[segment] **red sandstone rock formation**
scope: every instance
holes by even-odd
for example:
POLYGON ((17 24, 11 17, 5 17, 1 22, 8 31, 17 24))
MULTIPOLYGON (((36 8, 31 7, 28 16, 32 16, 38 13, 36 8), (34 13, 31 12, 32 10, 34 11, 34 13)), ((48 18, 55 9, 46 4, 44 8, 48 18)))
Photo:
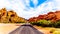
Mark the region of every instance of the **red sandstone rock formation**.
POLYGON ((41 19, 50 20, 54 22, 60 20, 60 11, 56 11, 54 12, 50 12, 46 14, 42 15, 38 15, 40 16, 33 18, 35 17, 33 17, 27 20, 30 22, 33 21, 43 20, 41 19))

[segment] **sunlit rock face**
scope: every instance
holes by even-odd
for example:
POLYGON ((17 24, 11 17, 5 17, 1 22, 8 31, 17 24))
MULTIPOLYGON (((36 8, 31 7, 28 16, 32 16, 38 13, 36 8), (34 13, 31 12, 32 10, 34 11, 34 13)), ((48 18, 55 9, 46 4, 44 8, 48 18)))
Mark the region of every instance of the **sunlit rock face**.
POLYGON ((2 8, 0 11, 0 16, 5 17, 6 17, 7 13, 5 8, 2 8))
POLYGON ((1 10, 0 8, 0 23, 3 22, 1 23, 5 22, 8 22, 7 16, 7 12, 6 8, 2 8, 1 10))
POLYGON ((57 20, 60 20, 60 10, 56 11, 55 13, 57 20))
POLYGON ((13 17, 17 16, 16 12, 13 11, 13 10, 9 10, 11 11, 8 11, 8 17, 13 17))
POLYGON ((12 10, 6 10, 6 8, 2 8, 1 10, 0 8, 0 23, 22 23, 20 22, 26 23, 28 21, 24 19, 26 18, 19 17, 16 12, 15 12, 12 10))
POLYGON ((33 17, 27 20, 30 22, 36 22, 40 20, 49 20, 53 22, 55 22, 59 20, 60 20, 60 10, 58 10, 54 12, 49 12, 49 13, 42 15, 37 16, 39 17, 33 17))

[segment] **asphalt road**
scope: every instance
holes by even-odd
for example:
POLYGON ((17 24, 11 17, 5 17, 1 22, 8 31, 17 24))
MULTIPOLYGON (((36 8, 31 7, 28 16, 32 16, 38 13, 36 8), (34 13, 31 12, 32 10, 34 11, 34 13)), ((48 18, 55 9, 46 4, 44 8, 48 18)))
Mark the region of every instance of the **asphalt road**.
POLYGON ((15 30, 9 33, 10 34, 43 34, 43 33, 39 31, 32 26, 28 24, 25 24, 21 26, 15 30))

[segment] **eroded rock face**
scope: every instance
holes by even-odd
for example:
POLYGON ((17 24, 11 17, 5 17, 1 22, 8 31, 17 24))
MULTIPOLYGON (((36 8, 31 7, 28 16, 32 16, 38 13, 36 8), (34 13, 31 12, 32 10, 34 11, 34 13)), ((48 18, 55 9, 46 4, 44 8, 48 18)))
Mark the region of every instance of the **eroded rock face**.
POLYGON ((6 13, 8 13, 8 17, 13 17, 17 16, 16 12, 15 12, 12 10, 11 10, 6 13))
POLYGON ((52 12, 50 12, 47 14, 47 18, 46 19, 50 20, 54 18, 55 16, 56 15, 52 12))
POLYGON ((18 23, 23 22, 27 22, 27 20, 23 19, 25 18, 20 17, 16 14, 17 13, 12 10, 7 11, 6 8, 2 8, 0 11, 0 22, 5 23, 16 23, 20 22, 18 23))
POLYGON ((57 20, 60 20, 60 11, 56 11, 55 13, 57 20))
POLYGON ((0 16, 2 17, 6 17, 7 13, 5 8, 2 8, 0 11, 0 16))
POLYGON ((0 11, 0 22, 8 22, 7 19, 8 21, 7 17, 7 13, 6 8, 2 8, 0 11))
POLYGON ((38 17, 34 17, 37 19, 35 21, 33 16, 31 19, 30 17, 29 21, 33 21, 32 22, 44 19, 47 20, 51 20, 53 22, 60 20, 60 9, 59 11, 51 12, 47 13, 49 14, 39 15, 38 17))
POLYGON ((36 22, 37 21, 37 17, 33 17, 28 20, 30 22, 36 22))

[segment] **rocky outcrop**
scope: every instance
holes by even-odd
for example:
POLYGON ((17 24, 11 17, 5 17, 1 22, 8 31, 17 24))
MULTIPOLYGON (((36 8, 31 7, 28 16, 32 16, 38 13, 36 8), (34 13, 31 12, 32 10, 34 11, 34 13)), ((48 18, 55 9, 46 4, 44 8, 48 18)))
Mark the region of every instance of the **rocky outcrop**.
POLYGON ((0 11, 0 22, 5 23, 18 23, 23 22, 27 22, 27 20, 23 19, 25 18, 20 17, 16 14, 17 13, 12 10, 7 11, 6 8, 2 8, 0 11))
POLYGON ((30 21, 28 22, 35 21, 33 22, 44 19, 47 20, 51 20, 53 22, 60 20, 60 11, 56 11, 54 12, 50 12, 46 14, 42 15, 38 15, 40 16, 33 18, 35 17, 33 17, 27 20, 30 21))

